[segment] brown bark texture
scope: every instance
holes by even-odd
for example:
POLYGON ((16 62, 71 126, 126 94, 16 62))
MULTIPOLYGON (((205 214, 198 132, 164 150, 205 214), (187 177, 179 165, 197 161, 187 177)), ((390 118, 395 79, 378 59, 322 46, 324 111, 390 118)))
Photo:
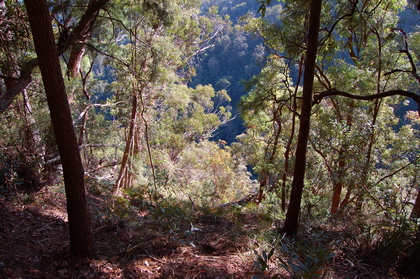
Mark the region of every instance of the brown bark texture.
POLYGON ((71 255, 78 259, 95 257, 94 243, 90 216, 86 201, 84 183, 84 172, 78 147, 65 88, 64 82, 57 53, 48 6, 46 0, 25 0, 27 11, 39 64, 46 94, 52 122, 57 144, 63 168, 69 225, 71 255))
POLYGON ((298 140, 297 144, 295 165, 292 186, 288 208, 285 221, 282 231, 289 235, 294 235, 297 233, 299 216, 301 207, 302 192, 303 192, 306 163, 306 157, 309 134, 310 126, 310 120, 313 90, 313 85, 318 44, 318 38, 321 13, 322 0, 312 0, 311 4, 309 22, 309 29, 307 41, 307 47, 305 63, 304 78, 302 102, 298 140))

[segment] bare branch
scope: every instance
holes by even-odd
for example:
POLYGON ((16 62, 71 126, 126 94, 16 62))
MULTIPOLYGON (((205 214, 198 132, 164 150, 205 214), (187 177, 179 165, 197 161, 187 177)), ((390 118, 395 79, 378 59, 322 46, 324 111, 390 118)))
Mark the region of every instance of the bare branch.
POLYGON ((384 75, 389 75, 396 72, 402 72, 411 73, 414 78, 420 83, 420 76, 417 71, 417 67, 416 67, 415 63, 408 46, 407 36, 406 32, 401 29, 395 29, 395 30, 400 32, 403 34, 404 40, 404 49, 403 49, 398 52, 403 53, 406 55, 411 67, 411 70, 406 70, 396 69, 389 72, 384 75))
POLYGON ((375 184, 376 185, 377 185, 384 180, 393 176, 399 172, 403 170, 413 164, 414 163, 410 161, 410 162, 402 167, 387 175, 378 180, 375 184))
POLYGON ((109 107, 117 105, 123 103, 122 101, 111 104, 90 104, 82 111, 74 122, 77 123, 81 121, 81 120, 90 108, 95 107, 109 107))
POLYGON ((394 90, 386 91, 381 93, 370 95, 360 96, 362 95, 356 95, 349 93, 337 90, 338 89, 330 89, 332 90, 325 91, 314 95, 313 105, 320 103, 322 99, 331 96, 341 96, 353 99, 364 100, 374 100, 392 96, 400 95, 405 97, 410 98, 416 102, 418 106, 418 112, 420 116, 420 95, 413 92, 402 90, 394 90))
POLYGON ((354 15, 355 14, 358 2, 358 0, 356 0, 352 3, 351 10, 349 13, 345 14, 336 20, 328 31, 327 29, 322 30, 327 32, 327 34, 319 41, 319 45, 323 45, 325 42, 331 35, 338 23, 343 20, 354 15))

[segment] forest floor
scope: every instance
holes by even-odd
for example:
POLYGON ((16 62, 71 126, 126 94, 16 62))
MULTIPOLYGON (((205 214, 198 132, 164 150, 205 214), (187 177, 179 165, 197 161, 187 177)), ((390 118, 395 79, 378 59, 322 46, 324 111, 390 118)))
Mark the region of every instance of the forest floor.
MULTIPOLYGON (((349 228, 335 232, 330 227, 327 234, 314 228, 310 238, 300 240, 303 250, 291 242, 287 245, 280 245, 276 249, 286 248, 281 255, 277 253, 271 260, 267 260, 268 267, 264 272, 253 264, 257 257, 254 253, 254 249, 263 255, 262 250, 268 251, 274 246, 272 221, 254 212, 245 213, 231 209, 218 208, 198 209, 192 204, 179 204, 163 200, 154 204, 132 196, 113 196, 93 191, 89 191, 88 200, 93 215, 95 240, 97 256, 96 260, 74 261, 70 256, 65 197, 62 189, 50 187, 33 193, 16 192, 6 197, 0 195, 0 278, 83 278, 211 278, 215 279, 234 278, 276 278, 290 278, 290 269, 298 270, 308 278, 420 278, 419 251, 409 253, 405 247, 402 255, 391 255, 385 250, 381 257, 374 246, 368 247, 361 242, 357 231, 352 232, 349 228), (405 276, 401 272, 401 263, 406 263, 405 276), (366 248, 365 252, 357 251, 356 246, 366 248), (290 259, 299 260, 291 264, 290 259)), ((396 243, 404 243, 397 239, 396 243)))
POLYGON ((45 189, 37 193, 27 194, 18 194, 8 200, 0 199, 0 278, 250 278, 261 273, 252 265, 254 256, 249 249, 249 233, 258 223, 253 216, 244 216, 241 230, 231 219, 222 216, 212 215, 182 216, 182 209, 174 207, 150 207, 138 206, 136 211, 118 212, 118 206, 109 204, 109 200, 105 200, 100 196, 90 196, 89 201, 93 209, 102 211, 94 213, 95 226, 94 231, 97 254, 97 259, 83 262, 74 262, 69 256, 69 243, 64 193, 45 189), (243 233, 246 228, 247 234, 243 233))

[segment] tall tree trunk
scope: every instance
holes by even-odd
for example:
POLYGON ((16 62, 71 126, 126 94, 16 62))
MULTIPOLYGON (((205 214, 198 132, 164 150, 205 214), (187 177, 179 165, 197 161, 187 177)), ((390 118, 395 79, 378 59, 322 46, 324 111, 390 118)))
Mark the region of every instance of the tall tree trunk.
POLYGON ((86 201, 84 183, 84 172, 78 147, 66 93, 65 86, 56 49, 47 0, 25 0, 29 21, 31 28, 35 47, 42 76, 54 131, 59 152, 63 168, 67 205, 71 252, 72 256, 79 259, 86 258, 91 258, 95 257, 93 236, 90 216, 86 201))
POLYGON ((294 235, 297 233, 299 216, 300 212, 302 195, 304 184, 304 180, 306 164, 306 157, 310 126, 310 120, 312 101, 312 96, 315 67, 318 45, 318 38, 321 13, 322 0, 312 0, 311 4, 309 22, 309 29, 307 41, 307 47, 305 63, 304 80, 302 102, 298 139, 296 153, 296 158, 292 186, 290 200, 283 229, 284 232, 289 235, 294 235))
MULTIPOLYGON (((280 118, 281 112, 280 113, 281 107, 279 110, 274 112, 274 128, 275 132, 273 146, 269 155, 267 162, 270 166, 274 164, 277 148, 279 141, 280 134, 282 130, 281 122, 280 118)), ((261 175, 260 185, 258 194, 256 200, 256 204, 260 204, 264 196, 264 190, 270 183, 270 176, 272 176, 270 169, 266 169, 261 175)), ((273 184, 266 192, 271 192, 276 189, 278 184, 274 181, 273 184)), ((268 142, 265 153, 267 154, 270 146, 268 142)), ((274 180, 278 180, 275 177, 274 180)))
POLYGON ((292 96, 290 105, 293 109, 292 123, 291 130, 284 154, 284 169, 282 177, 281 196, 281 208, 284 213, 286 210, 286 199, 287 191, 286 187, 287 179, 289 175, 290 171, 290 155, 291 155, 293 139, 295 138, 296 123, 296 119, 297 115, 295 112, 297 111, 297 102, 296 102, 299 85, 302 77, 302 73, 304 57, 302 56, 299 63, 299 72, 293 96, 292 96))

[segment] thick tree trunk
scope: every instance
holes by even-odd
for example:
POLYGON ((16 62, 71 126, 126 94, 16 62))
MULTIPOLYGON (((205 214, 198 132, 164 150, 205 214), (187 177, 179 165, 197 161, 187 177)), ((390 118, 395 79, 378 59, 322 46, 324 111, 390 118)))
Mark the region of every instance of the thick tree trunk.
POLYGON ((309 23, 309 29, 307 43, 307 49, 305 63, 304 80, 301 112, 298 139, 296 153, 296 157, 291 194, 283 230, 287 235, 294 235, 297 233, 299 216, 300 212, 302 195, 304 184, 304 180, 306 164, 306 157, 310 126, 310 120, 312 101, 312 96, 316 57, 317 56, 318 40, 321 12, 322 0, 312 0, 311 5, 309 23))
POLYGON ((77 258, 92 258, 95 256, 94 249, 94 243, 90 216, 85 197, 84 178, 84 172, 78 147, 68 102, 54 38, 48 6, 46 0, 25 0, 29 20, 33 36, 34 43, 42 76, 57 144, 63 168, 69 225, 71 255, 77 258))

